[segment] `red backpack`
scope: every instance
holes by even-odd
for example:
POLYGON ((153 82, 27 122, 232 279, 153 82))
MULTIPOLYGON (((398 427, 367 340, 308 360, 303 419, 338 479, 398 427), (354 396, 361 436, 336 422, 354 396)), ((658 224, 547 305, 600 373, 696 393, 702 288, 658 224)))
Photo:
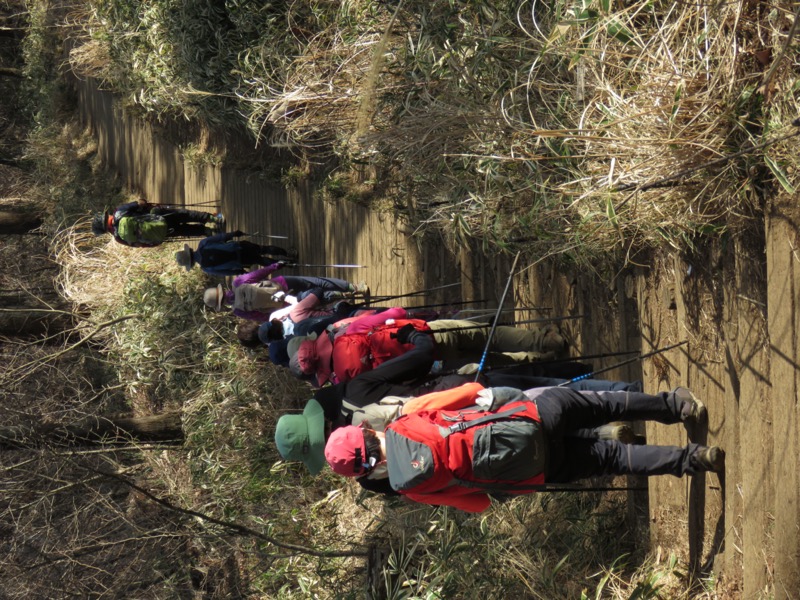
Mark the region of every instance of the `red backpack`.
POLYGON ((334 338, 332 356, 333 370, 339 382, 347 382, 364 372, 371 370, 384 362, 401 355, 415 347, 411 344, 402 344, 390 336, 406 324, 412 324, 417 329, 423 331, 430 331, 426 322, 414 319, 399 319, 390 325, 381 325, 366 333, 349 334, 345 331, 334 338))
POLYGON ((386 451, 389 479, 393 489, 420 502, 435 504, 450 504, 466 510, 483 510, 489 503, 486 493, 496 492, 513 493, 527 493, 544 483, 545 442, 536 405, 519 391, 508 388, 493 388, 494 400, 490 409, 474 406, 459 410, 424 410, 403 416, 386 427, 386 451), (464 495, 478 495, 465 503, 464 495))

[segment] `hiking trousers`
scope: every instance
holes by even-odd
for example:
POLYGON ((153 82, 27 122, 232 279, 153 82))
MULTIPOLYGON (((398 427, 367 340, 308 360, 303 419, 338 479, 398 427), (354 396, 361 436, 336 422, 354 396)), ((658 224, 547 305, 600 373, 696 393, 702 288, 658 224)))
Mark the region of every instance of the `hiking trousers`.
POLYGON ((561 387, 528 389, 525 394, 536 402, 546 438, 547 461, 545 481, 555 483, 566 483, 593 476, 634 474, 647 476, 670 474, 678 477, 694 473, 689 459, 698 448, 698 444, 689 444, 685 447, 624 444, 620 442, 571 437, 570 432, 581 429, 589 429, 614 421, 649 420, 667 424, 680 423, 683 404, 672 392, 664 392, 654 395, 638 392, 618 391, 598 392, 573 390, 561 387))
POLYGON ((290 276, 282 275, 290 294, 291 293, 299 294, 301 292, 306 292, 316 288, 320 288, 325 292, 338 292, 347 293, 349 290, 349 283, 342 279, 325 277, 307 276, 290 276))
POLYGON ((151 210, 151 214, 162 216, 167 223, 170 231, 170 236, 189 237, 205 237, 208 233, 206 229, 206 225, 214 216, 213 214, 195 210, 160 207, 156 207, 151 210))
POLYGON ((259 264, 271 264, 276 261, 271 258, 273 256, 287 256, 287 250, 281 247, 269 245, 262 245, 244 240, 234 242, 239 245, 240 254, 239 252, 240 262, 246 265, 259 264))
MULTIPOLYGON (((490 329, 488 325, 477 327, 475 321, 440 319, 428 322, 436 343, 436 356, 447 363, 448 368, 458 367, 469 362, 478 362, 484 350, 490 329)), ((543 353, 542 344, 547 331, 542 328, 523 329, 506 326, 497 326, 490 347, 491 357, 489 364, 494 366, 512 364, 516 362, 527 362, 540 359, 543 353)))

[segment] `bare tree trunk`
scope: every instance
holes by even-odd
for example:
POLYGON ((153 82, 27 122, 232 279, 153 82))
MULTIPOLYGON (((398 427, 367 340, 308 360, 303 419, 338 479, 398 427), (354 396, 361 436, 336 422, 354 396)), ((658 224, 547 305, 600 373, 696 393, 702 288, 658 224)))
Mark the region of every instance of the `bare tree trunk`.
POLYGON ((129 441, 179 443, 183 440, 180 412, 175 411, 160 415, 141 417, 90 417, 71 424, 52 424, 42 423, 28 426, 0 427, 0 450, 38 447, 46 445, 72 446, 88 446, 129 441))

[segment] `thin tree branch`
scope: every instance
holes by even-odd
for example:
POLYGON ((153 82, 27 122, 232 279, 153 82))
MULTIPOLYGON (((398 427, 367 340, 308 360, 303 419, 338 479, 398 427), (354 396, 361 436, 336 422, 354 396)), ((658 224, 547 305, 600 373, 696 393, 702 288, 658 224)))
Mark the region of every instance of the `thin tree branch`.
POLYGON ((106 328, 129 319, 137 318, 141 318, 141 314, 134 314, 124 316, 102 323, 97 326, 87 335, 77 342, 57 352, 53 353, 20 366, 3 374, 3 380, 15 379, 24 370, 36 367, 49 362, 53 362, 62 356, 80 347, 85 345, 90 341, 101 331, 106 328))
POLYGON ((224 520, 196 511, 177 506, 166 500, 158 497, 124 477, 113 473, 86 467, 88 469, 112 479, 119 481, 142 494, 154 502, 170 510, 216 524, 232 531, 239 535, 254 537, 278 547, 309 555, 326 558, 341 557, 352 557, 367 556, 367 552, 363 550, 339 551, 322 551, 296 544, 286 543, 241 524, 224 520))

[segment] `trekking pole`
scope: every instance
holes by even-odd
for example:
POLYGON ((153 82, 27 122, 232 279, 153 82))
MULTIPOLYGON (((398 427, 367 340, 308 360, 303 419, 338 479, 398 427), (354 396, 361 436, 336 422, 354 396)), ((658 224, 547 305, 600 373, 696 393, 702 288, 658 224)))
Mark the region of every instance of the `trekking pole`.
POLYGON ((479 301, 465 301, 444 303, 428 304, 424 305, 407 307, 407 310, 411 311, 419 309, 435 308, 446 307, 453 307, 471 303, 488 302, 488 300, 481 300, 479 301))
MULTIPOLYGON (((624 351, 608 353, 603 353, 592 355, 587 355, 554 359, 539 361, 532 361, 537 365, 544 365, 557 364, 567 362, 578 362, 586 360, 599 359, 641 353, 637 350, 633 350, 629 351, 624 351)), ((501 366, 496 368, 505 368, 501 366)))
POLYGON ((478 366, 474 381, 477 382, 484 367, 489 350, 491 342, 497 326, 497 321, 501 315, 503 306, 512 281, 521 252, 517 252, 511 267, 509 276, 504 290, 497 309, 495 317, 488 335, 485 347, 478 366))
MULTIPOLYGON (((531 311, 535 310, 540 311, 548 311, 552 310, 552 307, 518 307, 516 308, 510 308, 504 309, 504 312, 516 312, 531 311)), ((485 311, 494 313, 493 308, 490 312, 488 309, 485 311)), ((485 310, 483 309, 475 309, 478 310, 485 310)))
MULTIPOLYGON (((407 307, 408 309, 429 308, 451 306, 462 306, 468 304, 472 304, 485 303, 489 300, 469 300, 467 301, 462 301, 446 302, 434 304, 430 304, 418 306, 411 306, 407 307)), ((374 301, 370 304, 374 306, 375 302, 374 301)), ((480 308, 475 310, 481 310, 480 308)))
POLYGON ((245 233, 244 235, 249 237, 266 238, 285 239, 289 239, 288 236, 277 235, 265 234, 261 234, 257 232, 255 233, 245 233))
POLYGON ((202 203, 198 203, 193 205, 183 204, 185 205, 167 204, 155 204, 152 206, 158 206, 158 207, 176 210, 192 210, 196 207, 207 208, 212 207, 216 210, 218 209, 218 205, 212 201, 202 203))
POLYGON ((577 483, 563 483, 551 484, 547 483, 526 485, 500 484, 495 484, 461 481, 460 485, 477 489, 490 490, 496 492, 597 492, 620 491, 645 491, 649 488, 641 486, 589 486, 577 483))
POLYGON ((586 379, 593 378, 595 375, 639 361, 652 356, 659 354, 687 343, 685 339, 684 341, 659 349, 650 352, 621 362, 598 370, 593 372, 576 377, 560 384, 556 387, 562 387, 586 379))
MULTIPOLYGON (((499 325, 504 325, 512 327, 515 325, 521 325, 525 323, 549 323, 552 321, 570 321, 576 319, 582 319, 587 315, 567 315, 562 317, 541 317, 537 319, 526 319, 522 321, 516 321, 513 323, 499 323, 499 325)), ((490 317, 494 318, 495 315, 480 315, 466 319, 469 321, 476 321, 479 319, 485 319, 486 317, 490 317)), ((530 310, 526 308, 525 310, 530 310)))
POLYGON ((196 206, 207 207, 212 207, 217 208, 221 206, 222 202, 222 200, 206 200, 208 201, 199 202, 195 204, 196 206))
POLYGON ((559 484, 555 485, 547 484, 543 484, 540 486, 531 486, 533 491, 542 493, 563 492, 602 492, 625 491, 648 491, 648 486, 586 486, 579 484, 559 484))
POLYGON ((413 296, 426 294, 433 291, 462 285, 459 281, 455 283, 453 283, 435 287, 417 291, 403 294, 390 296, 376 296, 372 298, 372 302, 380 302, 413 296))
POLYGON ((180 236, 168 235, 165 242, 180 242, 199 241, 205 239, 210 236, 180 236))
MULTIPOLYGON (((540 360, 524 361, 511 365, 486 366, 483 371, 490 371, 506 369, 512 369, 516 366, 523 365, 527 365, 546 366, 550 365, 574 362, 578 362, 586 360, 598 359, 635 354, 639 354, 639 350, 632 350, 630 351, 624 351, 609 353, 560 358, 545 360, 540 360)), ((443 371, 439 375, 452 375, 458 373, 458 369, 452 369, 443 371)))
POLYGON ((302 267, 325 268, 368 268, 364 265, 354 264, 308 264, 300 263, 286 262, 284 267, 302 267))
MULTIPOLYGON (((193 204, 193 206, 208 208, 209 207, 213 207, 216 211, 221 207, 222 201, 220 200, 207 200, 209 201, 198 202, 193 204)), ((184 207, 188 209, 188 204, 185 204, 184 207)), ((177 206, 175 205, 171 205, 172 207, 177 206)))
POLYGON ((399 296, 379 296, 375 297, 374 302, 387 302, 401 298, 423 297, 428 293, 425 291, 420 291, 418 292, 410 293, 399 296))

